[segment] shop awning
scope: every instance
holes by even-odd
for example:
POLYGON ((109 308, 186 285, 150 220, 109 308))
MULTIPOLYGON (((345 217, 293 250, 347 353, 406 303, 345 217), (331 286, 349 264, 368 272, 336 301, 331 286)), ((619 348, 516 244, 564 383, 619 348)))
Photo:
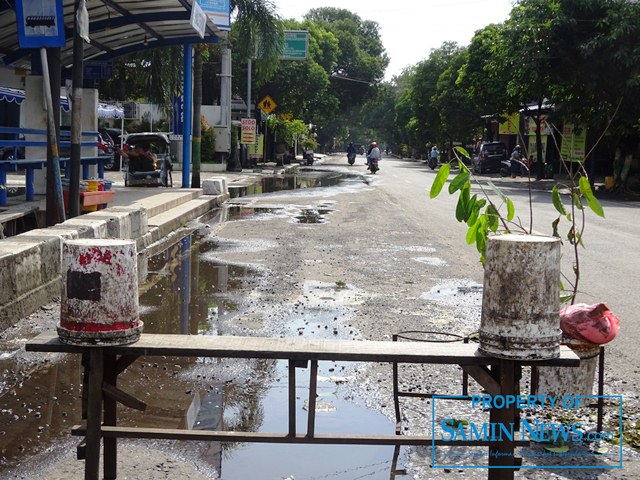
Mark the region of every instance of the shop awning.
MULTIPOLYGON (((124 110, 122 107, 115 105, 103 103, 99 103, 97 109, 97 114, 99 118, 124 118, 124 110)), ((17 89, 6 87, 0 87, 0 101, 12 102, 20 105, 25 99, 25 90, 17 89)), ((66 112, 70 111, 68 99, 64 96, 60 96, 60 102, 61 108, 66 112)))

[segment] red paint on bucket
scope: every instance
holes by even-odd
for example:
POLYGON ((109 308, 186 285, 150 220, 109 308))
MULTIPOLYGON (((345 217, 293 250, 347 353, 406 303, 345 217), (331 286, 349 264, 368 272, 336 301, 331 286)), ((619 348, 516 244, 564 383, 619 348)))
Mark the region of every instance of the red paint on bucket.
POLYGON ((80 332, 101 332, 127 329, 140 326, 142 323, 141 321, 131 322, 113 322, 107 325, 106 324, 84 323, 69 321, 63 321, 61 320, 59 325, 68 330, 80 332))

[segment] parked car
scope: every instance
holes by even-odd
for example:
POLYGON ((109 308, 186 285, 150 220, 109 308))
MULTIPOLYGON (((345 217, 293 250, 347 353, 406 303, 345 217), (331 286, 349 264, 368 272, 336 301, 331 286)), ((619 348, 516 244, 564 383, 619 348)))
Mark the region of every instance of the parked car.
POLYGON ((503 161, 507 160, 508 157, 506 145, 502 142, 492 142, 482 144, 472 159, 474 173, 482 174, 486 172, 499 172, 503 161))
MULTIPOLYGON (((0 160, 12 160, 16 159, 25 159, 25 151, 24 147, 12 147, 6 146, 4 147, 0 146, 0 160)), ((24 140, 23 136, 20 140, 24 140)))

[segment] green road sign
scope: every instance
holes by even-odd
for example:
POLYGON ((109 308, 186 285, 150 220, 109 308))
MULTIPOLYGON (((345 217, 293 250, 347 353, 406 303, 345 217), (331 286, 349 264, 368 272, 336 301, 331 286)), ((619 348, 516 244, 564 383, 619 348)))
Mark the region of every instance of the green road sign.
POLYGON ((285 43, 282 56, 282 60, 306 60, 308 55, 308 31, 290 30, 285 30, 285 43))

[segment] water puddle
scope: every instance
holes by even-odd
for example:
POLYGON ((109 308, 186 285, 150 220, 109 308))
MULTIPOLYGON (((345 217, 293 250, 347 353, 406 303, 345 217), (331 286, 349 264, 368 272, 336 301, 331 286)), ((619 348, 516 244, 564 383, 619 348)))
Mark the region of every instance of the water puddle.
MULTIPOLYGON (((230 429, 282 433, 288 431, 288 366, 286 362, 260 360, 174 358, 139 359, 119 377, 119 387, 149 405, 144 415, 125 408, 118 410, 121 425, 175 428, 230 429)), ((221 243, 210 235, 211 229, 222 222, 291 212, 279 207, 233 206, 210 211, 198 228, 147 261, 146 280, 139 285, 140 318, 145 324, 145 333, 200 335, 226 335, 238 333, 233 320, 248 313, 252 290, 266 274, 259 267, 221 262, 214 254, 232 249, 256 251, 260 245, 231 242, 221 243)), ((59 438, 66 438, 72 425, 80 421, 82 368, 78 357, 61 356, 44 369, 40 364, 29 380, 3 389, 0 417, 0 472, 18 466, 21 460, 46 452, 52 456, 62 453, 59 438)), ((201 455, 204 461, 221 473, 221 479, 257 478, 281 479, 285 478, 388 479, 394 464, 394 447, 384 446, 301 445, 216 443, 201 455)), ((360 339, 360 334, 349 322, 351 307, 365 301, 364 293, 342 282, 328 283, 307 281, 301 296, 289 305, 259 306, 279 310, 268 325, 273 334, 294 338, 327 339, 360 339)), ((380 413, 368 408, 353 397, 348 382, 353 382, 358 364, 326 361, 319 364, 315 432, 339 434, 394 434, 396 424, 380 413)), ((262 192, 336 185, 351 176, 310 173, 292 178, 265 178, 261 185, 262 192)), ((309 369, 302 366, 297 369, 296 405, 297 431, 303 434, 307 429, 309 369)), ((332 211, 330 201, 313 208, 298 209, 294 219, 301 223, 322 223, 332 211)), ((13 362, 8 352, 0 362, 13 362)), ((253 331, 266 327, 260 320, 253 331)))
POLYGON ((414 260, 420 263, 421 263, 432 266, 447 266, 448 264, 445 260, 435 257, 417 257, 419 258, 414 258, 414 260))
POLYGON ((421 295, 422 299, 435 301, 441 303, 458 305, 462 303, 471 304, 480 304, 481 300, 483 287, 479 284, 473 282, 457 280, 451 280, 432 287, 429 292, 426 292, 421 295))
POLYGON ((362 177, 358 175, 316 170, 302 170, 299 174, 291 175, 286 175, 262 178, 259 182, 251 185, 228 185, 229 193, 231 198, 236 198, 246 196, 278 192, 323 187, 330 187, 339 185, 345 182, 363 182, 362 177))

